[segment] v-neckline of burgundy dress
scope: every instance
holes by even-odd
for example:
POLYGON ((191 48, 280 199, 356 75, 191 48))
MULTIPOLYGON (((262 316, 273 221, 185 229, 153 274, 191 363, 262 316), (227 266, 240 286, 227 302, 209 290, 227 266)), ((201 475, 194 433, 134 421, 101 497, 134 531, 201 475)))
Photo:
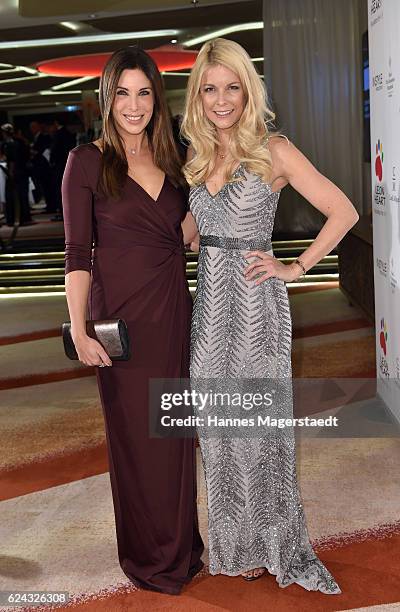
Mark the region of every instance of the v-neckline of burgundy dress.
MULTIPOLYGON (((164 190, 168 178, 165 172, 164 173, 163 181, 160 190, 156 199, 151 196, 141 184, 128 174, 126 176, 132 183, 144 193, 153 204, 158 204, 161 196, 164 190)), ((102 155, 102 152, 93 141, 89 145, 93 145, 100 155, 102 155)))

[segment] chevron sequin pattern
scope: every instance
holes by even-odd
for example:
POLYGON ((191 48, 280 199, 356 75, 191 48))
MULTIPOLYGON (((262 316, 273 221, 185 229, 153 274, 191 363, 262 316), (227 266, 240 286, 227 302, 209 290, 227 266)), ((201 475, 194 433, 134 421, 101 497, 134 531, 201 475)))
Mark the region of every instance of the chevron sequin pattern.
MULTIPOLYGON (((266 431, 254 437, 241 432, 233 438, 222 430, 211 434, 201 427, 198 431, 206 479, 208 500, 210 574, 222 573, 233 576, 254 568, 266 567, 282 588, 295 582, 309 590, 319 590, 328 594, 341 593, 337 583, 315 554, 310 543, 297 484, 295 445, 293 431, 286 428, 266 431)), ((220 390, 230 389, 230 381, 262 380, 266 390, 273 380, 285 381, 288 389, 276 410, 281 415, 292 417, 291 368, 291 320, 286 284, 275 277, 257 286, 243 277, 246 251, 202 245, 199 255, 197 287, 192 326, 191 367, 192 389, 205 390, 212 379, 220 390)), ((280 192, 275 193, 259 177, 248 172, 241 163, 234 175, 235 181, 227 184, 214 196, 209 193, 205 183, 192 189, 190 195, 190 207, 199 229, 200 235, 270 242, 280 192)))

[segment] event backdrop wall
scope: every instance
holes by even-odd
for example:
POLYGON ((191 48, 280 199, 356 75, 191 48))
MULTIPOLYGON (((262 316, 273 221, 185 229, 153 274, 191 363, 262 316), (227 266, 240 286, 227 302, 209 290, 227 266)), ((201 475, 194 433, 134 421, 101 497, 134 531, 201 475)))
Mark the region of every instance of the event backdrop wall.
POLYGON ((372 184, 374 264, 378 392, 396 417, 400 422, 400 217, 399 213, 400 201, 400 18, 400 0, 368 0, 369 18, 369 52, 371 120, 371 164, 372 184))

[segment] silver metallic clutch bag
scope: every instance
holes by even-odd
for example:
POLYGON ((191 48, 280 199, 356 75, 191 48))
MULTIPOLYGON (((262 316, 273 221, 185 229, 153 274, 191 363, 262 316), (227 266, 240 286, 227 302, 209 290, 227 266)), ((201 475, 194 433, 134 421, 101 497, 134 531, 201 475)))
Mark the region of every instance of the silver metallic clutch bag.
MULTIPOLYGON (((94 321, 90 320, 86 322, 87 335, 92 338, 98 341, 103 347, 112 361, 124 361, 130 359, 130 345, 127 325, 123 319, 112 319, 110 320, 100 320, 94 321)), ((78 357, 71 334, 71 322, 66 322, 62 324, 62 334, 65 352, 67 357, 72 360, 78 360, 78 357)))

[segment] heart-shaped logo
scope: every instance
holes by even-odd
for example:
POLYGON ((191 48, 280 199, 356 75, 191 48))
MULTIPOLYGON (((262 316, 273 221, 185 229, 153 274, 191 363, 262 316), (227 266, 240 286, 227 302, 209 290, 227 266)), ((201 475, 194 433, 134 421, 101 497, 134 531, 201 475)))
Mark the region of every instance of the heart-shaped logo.
POLYGON ((379 138, 376 147, 375 172, 376 176, 380 182, 382 181, 383 173, 383 153, 382 144, 379 138))

